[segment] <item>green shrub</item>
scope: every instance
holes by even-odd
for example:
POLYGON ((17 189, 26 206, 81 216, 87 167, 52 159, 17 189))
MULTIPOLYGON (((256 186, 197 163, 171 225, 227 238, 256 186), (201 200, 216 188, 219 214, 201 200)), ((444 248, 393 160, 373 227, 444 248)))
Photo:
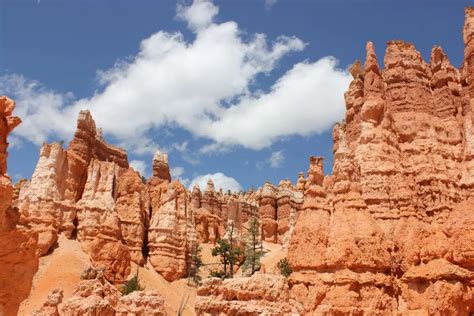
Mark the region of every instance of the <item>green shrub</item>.
POLYGON ((135 291, 141 291, 144 289, 140 284, 138 276, 138 272, 137 270, 137 274, 125 283, 122 287, 122 294, 125 295, 129 294, 135 291))
POLYGON ((279 261, 277 266, 280 271, 281 274, 288 278, 292 272, 293 272, 291 267, 287 258, 284 258, 279 261))
POLYGON ((211 277, 215 277, 223 279, 227 278, 229 276, 223 271, 211 271, 209 274, 210 279, 211 277))

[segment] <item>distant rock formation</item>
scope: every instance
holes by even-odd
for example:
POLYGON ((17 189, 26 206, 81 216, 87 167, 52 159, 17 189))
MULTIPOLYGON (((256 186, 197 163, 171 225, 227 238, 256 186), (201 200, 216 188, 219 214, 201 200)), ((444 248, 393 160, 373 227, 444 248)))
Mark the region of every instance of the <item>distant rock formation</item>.
POLYGON ((277 187, 268 182, 264 184, 261 190, 257 193, 259 200, 258 202, 259 206, 258 212, 262 227, 262 234, 263 240, 283 244, 286 248, 303 201, 303 196, 302 192, 292 185, 289 180, 282 180, 277 187))
POLYGON ((0 268, 0 315, 16 315, 18 311, 19 305, 29 294, 32 284, 32 279, 38 268, 38 258, 36 255, 37 235, 33 232, 25 227, 18 225, 19 217, 16 210, 12 206, 13 190, 10 177, 7 174, 7 163, 8 149, 7 135, 22 121, 17 117, 12 115, 15 105, 14 101, 4 96, 0 96, 0 268))

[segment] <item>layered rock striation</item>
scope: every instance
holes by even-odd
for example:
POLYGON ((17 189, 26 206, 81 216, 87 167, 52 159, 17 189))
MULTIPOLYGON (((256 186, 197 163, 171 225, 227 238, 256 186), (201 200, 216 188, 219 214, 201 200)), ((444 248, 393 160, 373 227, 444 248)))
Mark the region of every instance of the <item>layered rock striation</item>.
POLYGON ((295 273, 289 278, 290 291, 305 308, 305 312, 320 313, 417 313, 469 315, 474 309, 474 300, 472 282, 473 264, 470 254, 474 249, 470 239, 472 228, 468 228, 474 217, 470 211, 474 204, 472 162, 472 108, 474 104, 472 55, 474 10, 467 8, 464 32, 465 58, 460 71, 452 66, 440 47, 433 47, 428 65, 411 43, 392 41, 388 43, 384 61, 384 69, 380 70, 372 42, 368 43, 365 65, 352 68, 353 79, 345 95, 347 111, 345 121, 334 127, 334 158, 333 175, 318 181, 310 181, 306 185, 303 209, 297 221, 289 247, 289 259, 295 273))
POLYGON ((38 268, 38 257, 36 256, 37 234, 29 229, 18 224, 19 217, 17 211, 12 206, 13 189, 10 178, 7 174, 7 149, 8 147, 7 136, 21 121, 18 117, 12 115, 15 107, 15 101, 1 95, 0 100, 0 268, 0 315, 16 315, 20 302, 27 297, 32 285, 32 279, 38 268))

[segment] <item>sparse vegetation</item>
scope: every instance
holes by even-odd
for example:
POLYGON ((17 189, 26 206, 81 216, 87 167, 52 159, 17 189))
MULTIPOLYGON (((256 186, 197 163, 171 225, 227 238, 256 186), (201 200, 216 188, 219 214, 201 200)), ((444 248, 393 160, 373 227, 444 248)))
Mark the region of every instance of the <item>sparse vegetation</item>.
POLYGON ((281 274, 288 278, 291 274, 293 272, 289 262, 287 258, 282 258, 278 263, 278 269, 279 269, 281 274))
POLYGON ((140 285, 138 274, 138 269, 136 275, 126 282, 122 287, 122 291, 121 291, 124 296, 129 294, 135 291, 141 291, 145 289, 140 285))
POLYGON ((219 239, 216 246, 212 250, 212 256, 221 256, 221 262, 223 266, 223 276, 233 278, 234 272, 234 266, 238 259, 241 254, 240 248, 235 246, 234 235, 234 226, 232 223, 229 230, 229 236, 228 240, 223 239, 219 239), (229 268, 229 270, 226 269, 229 268))
POLYGON ((250 276, 260 269, 260 260, 264 253, 261 244, 260 228, 260 224, 257 217, 252 217, 250 220, 250 224, 247 230, 245 253, 245 261, 242 267, 243 271, 248 271, 250 268, 250 276))
POLYGON ((215 277, 219 278, 224 279, 228 277, 224 271, 210 271, 209 275, 210 279, 211 277, 215 277))

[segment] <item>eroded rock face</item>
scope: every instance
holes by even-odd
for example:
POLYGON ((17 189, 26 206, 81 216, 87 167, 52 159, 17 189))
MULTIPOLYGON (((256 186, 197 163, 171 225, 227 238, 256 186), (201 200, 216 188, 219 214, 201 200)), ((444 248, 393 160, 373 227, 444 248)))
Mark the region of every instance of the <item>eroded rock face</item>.
POLYGON ((433 48, 429 64, 425 63, 412 44, 399 41, 389 41, 384 61, 384 71, 380 70, 372 43, 367 44, 367 55, 364 67, 356 65, 352 72, 354 78, 345 96, 347 109, 345 122, 334 128, 334 163, 332 176, 316 181, 309 179, 306 185, 303 209, 298 218, 289 247, 289 259, 294 271, 289 280, 290 292, 304 307, 306 312, 318 313, 418 313, 467 315, 473 311, 472 260, 471 228, 467 228, 474 219, 471 211, 474 196, 472 190, 472 107, 474 95, 470 90, 474 73, 470 67, 472 60, 473 9, 467 9, 464 36, 466 47, 463 68, 459 71, 451 65, 440 47, 433 48), (461 241, 460 234, 466 237, 461 241))
POLYGON ((259 194, 260 195, 258 212, 262 227, 262 236, 264 240, 271 242, 283 244, 286 248, 294 226, 303 200, 303 195, 301 191, 304 187, 303 181, 306 182, 306 180, 299 180, 299 189, 292 186, 290 180, 282 180, 277 187, 268 182, 264 184, 259 194))
POLYGON ((31 180, 22 186, 18 200, 22 223, 31 227, 39 236, 37 253, 41 256, 52 250, 57 241, 59 232, 70 238, 78 238, 83 248, 95 265, 104 267, 106 277, 113 282, 122 282, 130 271, 130 252, 137 263, 144 263, 141 253, 145 216, 144 187, 138 175, 129 169, 126 152, 106 143, 88 111, 81 111, 77 123, 77 131, 67 150, 57 143, 43 145, 38 163, 31 180), (130 181, 135 184, 131 193, 129 186, 130 181), (134 233, 129 233, 132 225, 134 233), (140 241, 133 234, 138 234, 140 241))
POLYGON ((71 297, 65 300, 60 313, 62 315, 74 316, 85 315, 109 315, 113 316, 122 315, 144 315, 159 316, 166 315, 164 308, 164 300, 162 296, 155 291, 136 291, 124 296, 123 297, 119 290, 109 283, 100 274, 95 278, 87 279, 80 282, 71 297))
POLYGON ((221 280, 217 278, 212 278, 204 281, 203 285, 198 289, 195 310, 198 315, 210 314, 217 315, 282 315, 299 314, 301 308, 297 304, 290 299, 289 290, 286 280, 283 276, 264 274, 257 273, 251 277, 221 280))
POLYGON ((7 146, 8 148, 7 136, 21 121, 19 118, 12 115, 15 105, 14 101, 1 95, 0 100, 0 267, 0 315, 16 315, 21 301, 27 297, 32 285, 32 279, 38 268, 38 257, 36 256, 37 234, 25 227, 17 225, 19 220, 19 216, 16 209, 12 208, 12 201, 13 191, 11 180, 7 174, 7 146))
POLYGON ((177 181, 170 183, 166 182, 153 185, 154 180, 153 177, 149 183, 149 190, 151 198, 151 213, 150 226, 148 230, 148 239, 149 259, 156 271, 169 281, 175 280, 185 276, 187 272, 188 238, 187 231, 187 221, 189 220, 187 212, 186 190, 182 184, 177 181))
MULTIPOLYGON (((474 68, 474 8, 467 8, 464 28, 465 56, 461 70, 454 68, 440 47, 433 47, 429 64, 423 60, 412 44, 399 41, 389 41, 384 60, 384 69, 380 70, 372 42, 367 44, 365 63, 356 62, 351 70, 353 79, 345 96, 347 110, 345 120, 334 128, 334 162, 332 175, 324 177, 321 158, 311 157, 307 178, 300 176, 296 187, 305 194, 288 247, 288 256, 293 272, 288 280, 289 295, 280 298, 285 302, 296 301, 302 314, 327 315, 405 314, 468 315, 474 313, 474 250, 473 142, 474 68)), ((238 291, 216 281, 208 281, 198 293, 197 312, 225 313, 250 306, 247 295, 237 296, 238 291)), ((275 188, 267 184, 262 191, 261 215, 264 219, 264 237, 274 238, 279 206, 285 203, 275 203, 275 188)), ((240 280, 227 281, 240 290, 240 280)), ((262 305, 267 304, 264 298, 257 298, 262 305)))

